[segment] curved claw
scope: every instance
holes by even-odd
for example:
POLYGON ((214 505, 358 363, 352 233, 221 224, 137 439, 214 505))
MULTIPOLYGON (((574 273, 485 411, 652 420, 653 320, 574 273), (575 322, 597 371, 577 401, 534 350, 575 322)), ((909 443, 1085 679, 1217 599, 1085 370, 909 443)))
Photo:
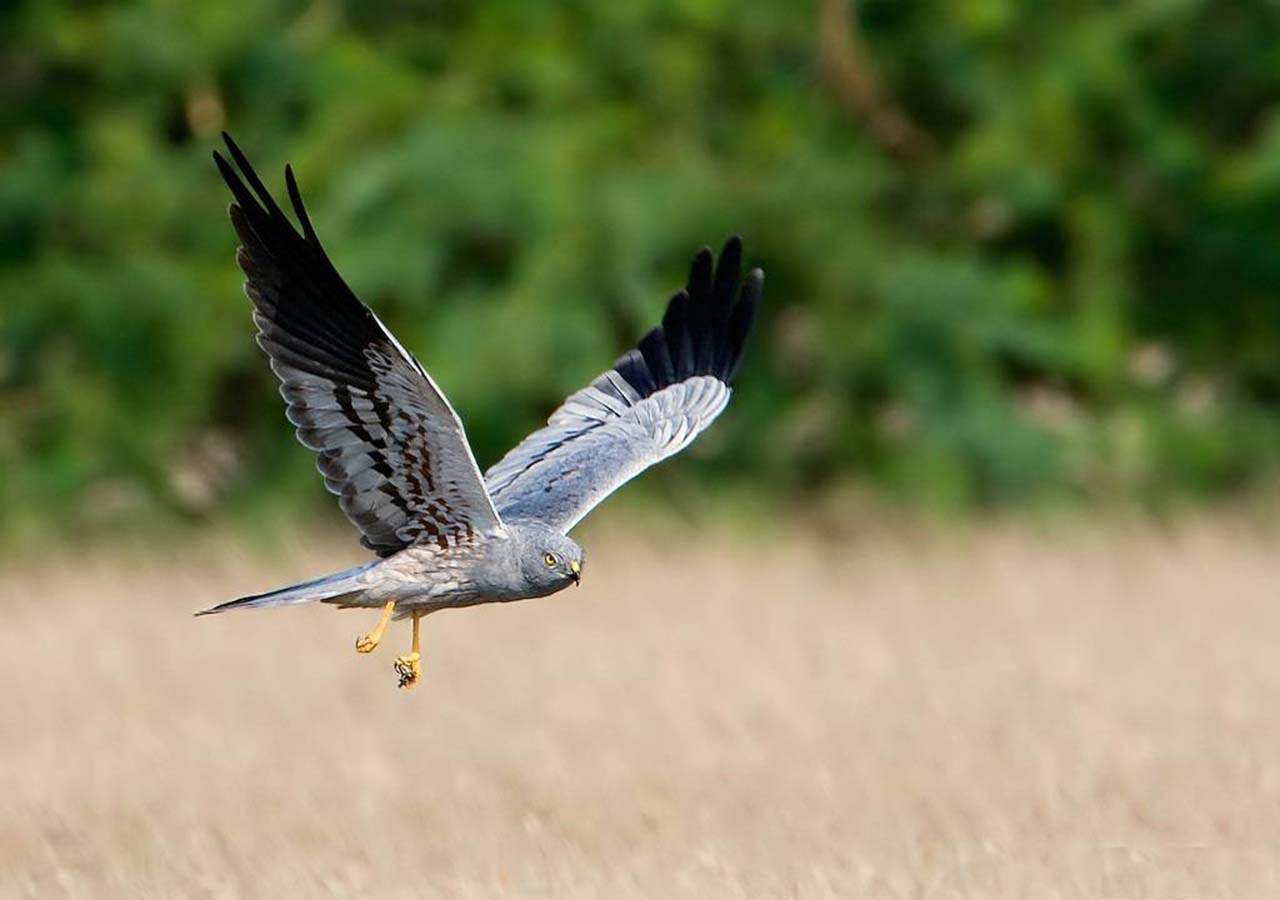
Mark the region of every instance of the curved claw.
POLYGON ((395 659, 394 668, 399 678, 399 688, 413 688, 421 678, 421 658, 419 652, 412 652, 395 659))
POLYGON ((365 654, 372 652, 378 646, 396 605, 395 601, 389 601, 384 606, 378 623, 371 632, 357 639, 355 648, 358 653, 365 654))

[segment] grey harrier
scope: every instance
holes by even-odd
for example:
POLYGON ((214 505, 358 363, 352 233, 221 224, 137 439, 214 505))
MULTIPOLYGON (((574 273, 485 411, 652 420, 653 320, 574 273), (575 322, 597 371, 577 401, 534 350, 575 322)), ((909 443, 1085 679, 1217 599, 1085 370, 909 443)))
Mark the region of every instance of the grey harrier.
POLYGON ((715 265, 707 248, 695 255, 686 286, 669 301, 663 320, 608 370, 564 402, 547 421, 481 476, 458 416, 428 373, 345 284, 318 241, 289 166, 284 179, 301 235, 278 206, 235 143, 223 135, 237 170, 216 150, 213 157, 234 198, 228 213, 241 242, 237 254, 262 349, 267 352, 300 442, 315 452, 325 483, 377 559, 321 578, 217 605, 203 613, 321 601, 343 607, 381 608, 377 626, 355 643, 361 654, 375 649, 391 617, 412 617, 412 651, 395 661, 402 688, 421 677, 419 619, 438 609, 547 596, 581 580, 583 552, 566 533, 606 496, 650 466, 688 446, 726 407, 734 374, 762 293, 763 273, 753 269, 740 289, 741 241, 730 237, 715 265))

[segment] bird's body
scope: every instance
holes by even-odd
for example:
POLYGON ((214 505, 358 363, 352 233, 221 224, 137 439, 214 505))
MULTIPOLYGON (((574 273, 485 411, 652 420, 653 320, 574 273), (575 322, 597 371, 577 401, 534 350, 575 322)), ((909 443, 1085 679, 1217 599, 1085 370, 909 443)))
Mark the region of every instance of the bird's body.
POLYGON ((236 608, 265 607, 319 601, 345 608, 381 608, 394 601, 397 619, 444 609, 543 597, 580 582, 583 551, 567 537, 551 531, 540 523, 515 521, 498 531, 476 534, 472 539, 444 549, 434 544, 415 544, 387 557, 300 584, 232 601, 205 612, 220 612, 236 608), (547 566, 545 555, 554 552, 558 562, 547 566))
POLYGON ((404 687, 420 677, 419 620, 434 610, 547 596, 581 580, 583 554, 566 533, 600 501, 646 468, 682 450, 722 412, 761 295, 763 275, 755 269, 740 287, 741 242, 731 237, 716 265, 708 249, 695 256, 686 287, 671 298, 662 322, 590 384, 570 396, 546 422, 482 475, 467 442, 461 420, 422 366, 343 282, 317 240, 290 168, 285 183, 303 233, 296 231, 234 143, 223 135, 239 173, 217 152, 214 158, 234 197, 230 215, 242 243, 236 258, 245 272, 260 346, 267 352, 300 442, 317 453, 317 467, 346 515, 379 559, 328 576, 218 605, 204 612, 316 602, 383 610, 377 628, 356 642, 360 653, 375 649, 389 620, 400 616, 413 619, 413 651, 395 662, 404 687))

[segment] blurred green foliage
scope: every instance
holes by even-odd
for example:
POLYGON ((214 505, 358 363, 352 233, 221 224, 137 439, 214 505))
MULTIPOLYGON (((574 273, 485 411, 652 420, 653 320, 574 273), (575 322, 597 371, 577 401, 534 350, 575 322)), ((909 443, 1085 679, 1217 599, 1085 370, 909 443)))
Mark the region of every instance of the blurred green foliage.
POLYGON ((157 509, 198 516, 261 498, 316 504, 324 493, 284 421, 272 379, 251 335, 225 209, 228 197, 208 158, 222 127, 233 133, 277 192, 285 160, 294 163, 322 238, 349 283, 423 360, 462 412, 482 465, 494 459, 653 322, 695 248, 737 230, 768 275, 766 306, 731 412, 687 460, 650 484, 716 483, 810 498, 846 482, 866 482, 930 509, 1234 491, 1273 476, 1280 456, 1280 6, 1176 0, 1102 4, 960 0, 737 4, 719 0, 644 2, 176 2, 85 3, 47 0, 0 11, 0 501, 7 532, 124 521, 157 509))

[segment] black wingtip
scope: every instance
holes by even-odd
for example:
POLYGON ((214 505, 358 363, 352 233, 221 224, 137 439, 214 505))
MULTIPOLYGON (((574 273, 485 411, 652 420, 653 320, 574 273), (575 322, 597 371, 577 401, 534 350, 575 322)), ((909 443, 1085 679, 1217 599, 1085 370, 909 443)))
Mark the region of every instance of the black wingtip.
MULTIPOLYGON (((220 132, 225 147, 227 151, 239 167, 243 168, 247 166, 247 160, 238 145, 226 130, 220 132)), ((215 149, 215 155, 220 155, 215 149)))
POLYGON ((695 305, 700 305, 704 299, 709 297, 712 286, 714 263, 713 254, 709 247, 703 247, 695 255, 691 262, 688 276, 686 282, 686 291, 695 305))
POLYGON ((232 165, 221 153, 214 151, 213 156, 215 164, 221 176, 234 198, 233 205, 245 210, 258 210, 258 204, 232 165))
POLYGON ((729 383, 738 366, 763 290, 764 273, 760 268, 753 268, 742 278, 743 241, 740 235, 732 234, 725 242, 718 258, 706 246, 695 253, 691 263, 687 285, 669 301, 660 326, 651 330, 638 343, 637 350, 624 355, 614 369, 642 395, 696 375, 711 375, 729 383))
POLYGON ((764 279, 764 271, 758 267, 750 270, 744 283, 738 299, 732 310, 728 324, 726 339, 722 347, 722 355, 717 361, 720 378, 727 383, 731 383, 739 367, 763 293, 764 279))
POLYGON ((765 278, 765 273, 761 268, 757 267, 750 270, 744 282, 738 301, 735 305, 735 309, 744 305, 748 305, 753 308, 758 305, 762 297, 765 278))
POLYGON ((740 274, 743 245, 741 237, 735 234, 729 237, 725 242, 722 248, 717 265, 717 281, 733 280, 735 283, 740 274))
POLYGON ((286 188, 295 214, 302 228, 306 240, 311 243, 318 243, 317 237, 304 205, 291 164, 286 164, 285 171, 286 188))
POLYGON ((282 215, 270 193, 242 150, 227 133, 223 131, 222 135, 228 151, 239 172, 268 215, 273 217, 282 215))
POLYGON ((233 182, 238 180, 235 175, 234 171, 225 157, 216 149, 212 151, 212 158, 215 165, 223 179, 234 193, 235 187, 233 182))
POLYGON ((740 274, 743 254, 743 242, 741 236, 737 234, 732 234, 725 241, 722 247, 717 261, 716 272, 717 288, 722 287, 725 282, 732 282, 735 287, 740 274))

